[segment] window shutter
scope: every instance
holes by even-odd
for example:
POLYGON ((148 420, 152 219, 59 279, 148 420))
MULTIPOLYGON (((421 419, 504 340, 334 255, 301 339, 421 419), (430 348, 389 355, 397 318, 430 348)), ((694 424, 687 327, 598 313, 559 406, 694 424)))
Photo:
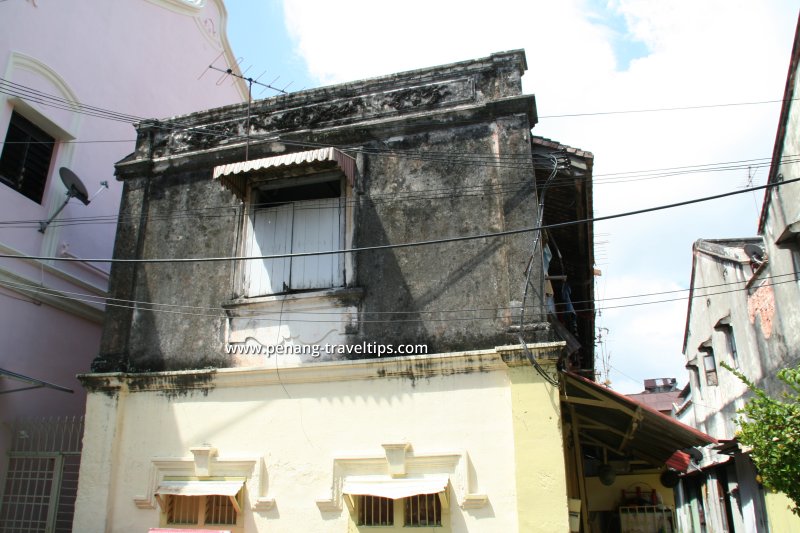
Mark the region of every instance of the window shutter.
MULTIPOLYGON (((326 198, 295 203, 292 242, 292 253, 298 253, 337 250, 341 247, 340 198, 326 198)), ((291 288, 296 290, 335 287, 343 285, 342 258, 341 253, 291 258, 291 288)))
MULTIPOLYGON (((255 210, 253 217, 253 230, 250 237, 247 252, 248 257, 287 254, 292 252, 291 245, 292 223, 292 204, 255 210)), ((284 283, 289 286, 291 258, 278 258, 280 259, 249 260, 246 268, 247 276, 247 296, 256 296, 283 292, 284 283)))

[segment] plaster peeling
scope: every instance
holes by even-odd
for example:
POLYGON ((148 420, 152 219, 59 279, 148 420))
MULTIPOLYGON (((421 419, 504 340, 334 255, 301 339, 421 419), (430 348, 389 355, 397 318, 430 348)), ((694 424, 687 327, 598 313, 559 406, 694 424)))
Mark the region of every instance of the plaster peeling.
POLYGON ((774 290, 770 284, 765 284, 759 288, 748 297, 748 312, 750 323, 754 325, 756 314, 760 316, 761 331, 765 339, 769 339, 772 331, 775 312, 775 301, 774 290))

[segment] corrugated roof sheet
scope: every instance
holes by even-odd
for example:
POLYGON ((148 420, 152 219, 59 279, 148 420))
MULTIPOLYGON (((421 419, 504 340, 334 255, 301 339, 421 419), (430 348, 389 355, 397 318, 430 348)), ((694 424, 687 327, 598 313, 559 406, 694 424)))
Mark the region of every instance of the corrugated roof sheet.
POLYGON ((158 495, 204 496, 214 495, 229 496, 234 496, 243 488, 244 480, 230 481, 204 481, 188 480, 186 481, 162 481, 155 492, 158 495))
POLYGON ((718 442, 714 438, 661 413, 652 408, 576 374, 565 373, 562 400, 570 405, 578 418, 579 432, 593 442, 599 442, 611 449, 632 455, 659 467, 667 463, 678 450, 718 442), (581 426, 581 420, 592 421, 581 426))
POLYGON ((213 178, 221 180, 223 184, 241 199, 244 198, 247 186, 247 177, 249 173, 272 168, 289 167, 323 162, 330 162, 341 170, 347 178, 350 185, 354 186, 355 181, 356 167, 355 159, 340 150, 333 147, 326 147, 313 150, 291 153, 248 161, 242 161, 218 166, 213 169, 213 178))
POLYGON ((391 478, 387 476, 355 476, 347 478, 343 484, 342 493, 353 495, 368 495, 394 499, 399 499, 417 495, 436 494, 444 491, 447 487, 449 479, 447 475, 436 475, 423 478, 391 478))

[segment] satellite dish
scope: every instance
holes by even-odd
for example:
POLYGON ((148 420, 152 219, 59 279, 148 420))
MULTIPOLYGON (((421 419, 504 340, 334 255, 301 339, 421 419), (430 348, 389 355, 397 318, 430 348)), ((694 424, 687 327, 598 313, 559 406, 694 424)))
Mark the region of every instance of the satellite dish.
POLYGON ((59 172, 62 181, 68 191, 67 196, 76 198, 86 205, 90 203, 87 190, 83 183, 77 175, 67 167, 60 167, 59 172))
POLYGON ((764 251, 762 247, 758 245, 749 243, 744 246, 743 250, 746 255, 753 260, 759 261, 759 262, 763 261, 764 251))
POLYGON ((46 221, 40 221, 39 233, 44 233, 49 225, 60 213, 72 198, 76 198, 81 201, 84 205, 88 205, 90 202, 86 188, 78 176, 67 167, 62 167, 58 170, 63 183, 67 189, 66 199, 55 213, 46 221))
POLYGON ((669 469, 661 473, 660 477, 660 481, 663 486, 667 488, 673 488, 677 486, 680 482, 680 478, 677 472, 673 470, 669 469))
POLYGON ((598 468, 598 477, 601 483, 606 486, 611 486, 614 482, 616 477, 616 473, 614 469, 610 464, 604 464, 598 468))

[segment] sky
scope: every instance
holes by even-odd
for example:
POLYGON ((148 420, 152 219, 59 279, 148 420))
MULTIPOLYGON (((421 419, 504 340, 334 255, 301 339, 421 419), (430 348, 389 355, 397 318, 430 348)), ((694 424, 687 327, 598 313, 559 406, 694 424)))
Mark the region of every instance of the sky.
MULTIPOLYGON (((540 119, 532 133, 594 153, 594 214, 602 216, 741 189, 765 183, 781 104, 723 105, 781 100, 799 11, 797 2, 777 0, 746 1, 730 0, 546 0, 475 2, 460 0, 385 2, 373 0, 227 0, 229 41, 246 75, 293 91, 491 55, 495 52, 521 48, 526 50, 528 70, 523 78, 523 92, 535 95, 540 119), (737 161, 734 169, 710 172, 642 172, 737 161), (657 112, 597 114, 650 109, 668 109, 657 112), (696 110, 674 108, 717 105, 696 110)), ((596 262, 602 273, 596 284, 599 335, 596 367, 615 390, 625 393, 641 392, 646 378, 676 377, 681 387, 688 380, 682 348, 687 306, 684 291, 640 298, 619 297, 683 290, 689 287, 693 243, 698 239, 755 236, 763 193, 752 192, 721 200, 594 224, 596 262)), ((275 92, 256 87, 254 98, 271 97, 275 92)))

